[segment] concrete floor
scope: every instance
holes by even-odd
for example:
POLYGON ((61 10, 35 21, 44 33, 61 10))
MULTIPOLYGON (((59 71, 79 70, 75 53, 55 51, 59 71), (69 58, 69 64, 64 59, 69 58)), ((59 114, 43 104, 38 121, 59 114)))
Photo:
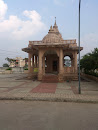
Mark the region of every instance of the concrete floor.
MULTIPOLYGON (((5 75, 0 75, 0 93, 4 93, 3 92, 10 89, 11 91, 11 93, 17 93, 18 91, 21 92, 26 92, 26 93, 32 90, 32 88, 34 88, 40 84, 40 82, 38 81, 28 80, 27 78, 27 74, 3 74, 5 75)), ((55 93, 60 94, 75 94, 73 90, 75 87, 76 94, 78 91, 78 81, 73 81, 69 82, 57 83, 57 87, 55 93)), ((89 95, 93 96, 91 95, 97 96, 98 94, 98 83, 93 81, 87 81, 83 80, 82 79, 81 84, 82 95, 89 95)))
POLYGON ((35 81, 31 80, 28 80, 27 75, 28 74, 3 74, 5 75, 0 75, 0 99, 7 99, 15 100, 13 99, 23 100, 27 100, 50 101, 62 101, 81 102, 98 103, 98 83, 93 81, 89 81, 83 80, 81 82, 81 94, 82 95, 78 94, 78 81, 74 81, 68 82, 65 81, 61 83, 56 83, 52 84, 47 83, 43 83, 43 86, 42 83, 36 80, 35 81), (36 91, 36 92, 34 91, 35 89, 36 91))
POLYGON ((52 102, 40 102, 32 101, 34 102, 26 101, 0 101, 0 130, 98 130, 98 104, 88 104, 78 103, 52 102))

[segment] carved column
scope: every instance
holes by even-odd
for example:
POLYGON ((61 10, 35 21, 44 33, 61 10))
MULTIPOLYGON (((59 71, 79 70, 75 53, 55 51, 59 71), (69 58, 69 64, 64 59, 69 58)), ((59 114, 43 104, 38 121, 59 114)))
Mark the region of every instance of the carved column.
POLYGON ((42 80, 42 75, 43 77, 42 70, 42 52, 43 51, 39 50, 39 69, 38 76, 38 80, 42 80))
POLYGON ((35 67, 37 67, 37 56, 35 54, 35 67))
POLYGON ((32 56, 30 52, 28 55, 28 72, 31 73, 32 72, 31 69, 32 71, 31 66, 31 56, 32 56))
POLYGON ((34 55, 32 55, 32 74, 34 71, 34 55))
POLYGON ((62 81, 63 79, 63 51, 61 47, 59 55, 59 81, 62 81))
POLYGON ((74 57, 74 68, 76 74, 77 72, 77 52, 75 50, 74 57))
POLYGON ((74 55, 72 55, 71 58, 71 67, 74 67, 74 55))
POLYGON ((59 62, 59 74, 62 74, 63 72, 63 51, 64 50, 60 49, 59 62))
POLYGON ((44 55, 42 61, 43 59, 42 63, 43 62, 42 66, 43 64, 42 68, 43 66, 43 76, 45 73, 45 57, 44 55))
POLYGON ((38 55, 37 58, 37 69, 38 67, 38 63, 39 59, 38 61, 38 55))

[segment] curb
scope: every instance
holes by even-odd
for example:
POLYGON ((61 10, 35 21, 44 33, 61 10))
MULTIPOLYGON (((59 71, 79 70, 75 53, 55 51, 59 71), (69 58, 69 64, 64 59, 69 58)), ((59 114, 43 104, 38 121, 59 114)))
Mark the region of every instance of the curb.
POLYGON ((82 103, 98 103, 98 100, 90 100, 78 99, 72 98, 74 99, 68 98, 52 98, 48 97, 50 98, 46 97, 44 98, 32 97, 0 97, 0 100, 17 100, 30 101, 43 101, 56 102, 69 102, 82 103))

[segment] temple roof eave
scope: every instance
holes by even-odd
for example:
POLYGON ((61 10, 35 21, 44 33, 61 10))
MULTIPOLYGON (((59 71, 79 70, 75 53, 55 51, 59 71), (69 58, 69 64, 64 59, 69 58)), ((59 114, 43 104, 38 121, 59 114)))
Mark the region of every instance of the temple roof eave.
POLYGON ((46 42, 40 41, 29 41, 29 45, 44 45, 51 44, 49 45, 53 44, 57 45, 55 44, 76 44, 76 39, 71 39, 69 40, 65 40, 55 41, 51 41, 51 40, 46 42))
POLYGON ((22 51, 29 53, 31 53, 38 54, 38 50, 37 50, 33 48, 28 47, 26 48, 22 48, 22 51))
POLYGON ((22 52, 23 51, 28 53, 32 51, 31 48, 27 47, 26 48, 22 48, 22 52))
MULTIPOLYGON (((60 46, 56 45, 50 45, 52 46, 48 45, 46 46, 38 46, 38 48, 33 46, 31 47, 23 48, 22 51, 29 53, 34 53, 32 52, 38 53, 38 50, 41 48, 62 48, 64 50, 78 51, 77 52, 79 51, 79 47, 78 46, 74 47, 70 47, 69 45, 58 45, 60 46), (35 50, 35 48, 36 48, 36 49, 35 50)), ((83 47, 80 47, 80 51, 83 50, 83 47)))

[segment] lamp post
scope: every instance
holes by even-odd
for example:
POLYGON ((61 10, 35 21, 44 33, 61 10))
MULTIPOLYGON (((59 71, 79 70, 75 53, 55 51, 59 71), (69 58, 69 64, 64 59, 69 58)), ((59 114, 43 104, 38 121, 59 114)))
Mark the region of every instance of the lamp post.
POLYGON ((81 4, 81 0, 79 0, 79 36, 78 41, 79 39, 78 43, 79 41, 79 94, 81 94, 80 79, 80 12, 81 4))

